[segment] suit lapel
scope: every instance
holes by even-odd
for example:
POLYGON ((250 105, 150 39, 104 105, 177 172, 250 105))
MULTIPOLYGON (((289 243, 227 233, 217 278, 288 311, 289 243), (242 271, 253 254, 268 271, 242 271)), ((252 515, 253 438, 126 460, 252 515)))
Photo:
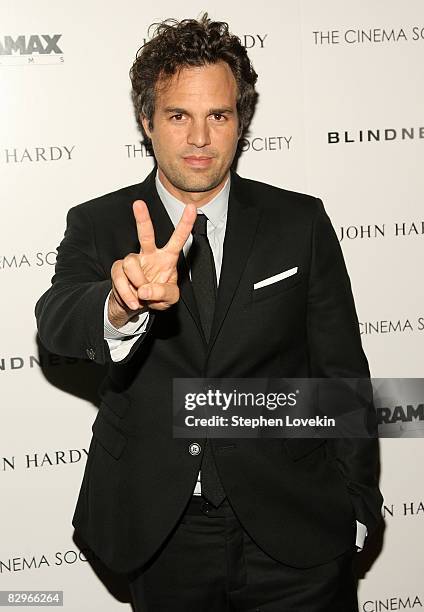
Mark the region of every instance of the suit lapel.
POLYGON ((260 215, 260 208, 258 203, 252 202, 246 187, 245 181, 232 171, 225 238, 223 249, 223 258, 215 312, 209 345, 210 352, 224 321, 250 254, 260 215))

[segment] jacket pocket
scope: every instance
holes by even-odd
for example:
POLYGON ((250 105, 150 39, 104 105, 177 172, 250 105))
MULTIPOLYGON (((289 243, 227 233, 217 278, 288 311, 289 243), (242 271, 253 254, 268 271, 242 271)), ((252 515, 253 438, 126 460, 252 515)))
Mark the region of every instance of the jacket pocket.
POLYGON ((98 442, 110 455, 116 459, 119 459, 123 452, 127 443, 127 439, 125 435, 118 430, 99 412, 92 426, 93 436, 98 442))
POLYGON ((300 272, 297 273, 260 288, 254 289, 252 284, 251 301, 256 302, 269 297, 282 294, 294 287, 301 284, 304 279, 304 275, 300 272))
POLYGON ((293 461, 297 461, 302 458, 308 455, 321 446, 326 443, 326 439, 322 438, 288 438, 283 441, 287 451, 289 455, 293 460, 293 461))

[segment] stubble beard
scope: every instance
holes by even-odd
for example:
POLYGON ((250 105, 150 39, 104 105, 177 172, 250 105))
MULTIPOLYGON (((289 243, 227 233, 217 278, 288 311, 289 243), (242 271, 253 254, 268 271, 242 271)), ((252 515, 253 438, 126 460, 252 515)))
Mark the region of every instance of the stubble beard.
POLYGON ((228 168, 219 170, 217 169, 209 173, 199 171, 198 175, 194 170, 189 176, 189 172, 185 173, 175 168, 168 168, 165 175, 169 182, 176 188, 182 191, 190 193, 200 193, 207 192, 217 187, 223 180, 228 172, 228 168))

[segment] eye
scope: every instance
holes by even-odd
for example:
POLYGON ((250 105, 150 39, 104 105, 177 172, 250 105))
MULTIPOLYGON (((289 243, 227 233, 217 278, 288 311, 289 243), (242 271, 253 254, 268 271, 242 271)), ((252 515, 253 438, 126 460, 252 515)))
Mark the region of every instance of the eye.
POLYGON ((182 113, 179 113, 172 116, 171 119, 178 122, 182 120, 184 116, 182 113))
POLYGON ((225 116, 219 113, 214 113, 212 116, 214 120, 218 122, 222 122, 225 118, 225 116))

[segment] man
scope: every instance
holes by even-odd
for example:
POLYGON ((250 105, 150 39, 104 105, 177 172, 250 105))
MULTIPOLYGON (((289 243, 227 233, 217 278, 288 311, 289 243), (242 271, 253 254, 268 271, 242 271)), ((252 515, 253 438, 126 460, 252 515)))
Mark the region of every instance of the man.
POLYGON ((176 378, 330 377, 369 378, 368 364, 362 349, 350 283, 336 236, 320 199, 240 178, 231 168, 239 139, 250 121, 254 109, 256 76, 245 50, 224 23, 212 22, 206 15, 200 20, 168 21, 159 25, 153 38, 140 51, 131 71, 137 116, 154 152, 158 167, 142 182, 70 209, 51 288, 40 299, 35 309, 41 341, 53 352, 109 364, 73 524, 94 551, 114 571, 128 573, 136 610, 216 612, 227 610, 342 612, 358 610, 351 564, 353 553, 378 523, 382 498, 377 486, 377 441, 373 439, 180 439, 172 437, 172 381, 176 378))

